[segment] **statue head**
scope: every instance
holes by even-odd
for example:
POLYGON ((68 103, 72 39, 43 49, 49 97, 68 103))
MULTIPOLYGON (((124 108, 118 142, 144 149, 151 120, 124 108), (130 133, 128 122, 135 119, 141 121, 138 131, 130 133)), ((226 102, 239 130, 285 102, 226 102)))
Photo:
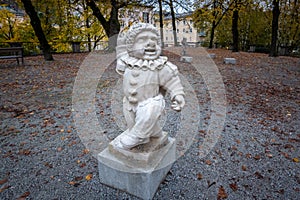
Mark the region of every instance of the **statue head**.
POLYGON ((158 31, 153 25, 145 23, 138 23, 134 25, 128 30, 128 31, 126 35, 126 43, 128 54, 133 57, 146 60, 153 60, 159 57, 161 53, 161 48, 159 32, 158 31))

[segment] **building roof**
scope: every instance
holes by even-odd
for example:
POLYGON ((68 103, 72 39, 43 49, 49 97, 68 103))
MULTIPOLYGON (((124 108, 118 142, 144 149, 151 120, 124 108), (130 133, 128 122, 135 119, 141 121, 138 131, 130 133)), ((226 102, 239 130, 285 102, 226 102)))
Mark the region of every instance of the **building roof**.
MULTIPOLYGON (((178 19, 188 17, 192 15, 194 13, 192 12, 185 12, 187 13, 183 13, 175 14, 176 19, 178 19)), ((164 18, 165 20, 169 20, 172 19, 171 13, 169 12, 168 12, 164 14, 164 18)), ((158 14, 158 12, 155 12, 155 14, 158 14)))

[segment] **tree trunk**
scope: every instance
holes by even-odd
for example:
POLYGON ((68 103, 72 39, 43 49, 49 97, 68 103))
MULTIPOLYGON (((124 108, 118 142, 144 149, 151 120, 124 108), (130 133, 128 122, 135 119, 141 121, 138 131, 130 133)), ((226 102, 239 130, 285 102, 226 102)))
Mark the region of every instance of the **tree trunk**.
POLYGON ((214 34, 216 26, 215 24, 216 24, 215 20, 213 20, 212 25, 210 36, 210 40, 209 47, 210 49, 213 48, 214 34))
POLYGON ((120 24, 118 20, 118 10, 119 8, 116 0, 110 0, 111 6, 112 6, 110 14, 110 17, 108 21, 105 18, 93 0, 88 0, 87 3, 88 6, 92 9, 94 17, 95 16, 96 17, 103 27, 106 34, 109 38, 109 42, 108 47, 110 52, 111 51, 115 50, 116 47, 118 34, 120 30, 120 24))
POLYGON ((173 35, 174 39, 174 46, 178 46, 177 36, 176 29, 176 18, 174 10, 173 1, 174 0, 170 0, 169 4, 171 12, 172 20, 173 35))
POLYGON ((164 41, 163 26, 163 13, 162 4, 162 0, 158 0, 159 6, 159 13, 160 27, 160 31, 161 43, 161 47, 164 48, 164 41))
POLYGON ((272 32, 271 45, 270 52, 269 56, 274 57, 278 56, 277 48, 278 26, 280 12, 279 5, 279 0, 273 0, 273 5, 272 16, 273 14, 272 23, 272 32))
POLYGON ((239 12, 238 8, 235 8, 233 12, 232 21, 232 31, 233 43, 233 47, 232 51, 234 52, 238 52, 239 50, 239 39, 238 24, 239 12))
MULTIPOLYGON (((88 51, 91 52, 92 48, 92 47, 91 44, 92 46, 91 41, 91 37, 90 33, 87 33, 88 47, 88 51)), ((90 24, 89 19, 88 17, 85 22, 86 22, 86 28, 89 29, 90 28, 90 24)))
POLYGON ((109 23, 109 29, 110 27, 108 38, 109 36, 109 49, 110 51, 115 50, 115 49, 117 45, 117 41, 118 35, 120 31, 120 24, 118 18, 118 9, 119 9, 117 5, 117 1, 115 0, 111 0, 111 4, 112 6, 110 14, 109 23))
POLYGON ((34 30, 35 34, 38 38, 40 44, 43 51, 44 59, 48 61, 54 60, 53 59, 53 57, 51 53, 51 48, 44 34, 43 30, 41 26, 41 22, 39 18, 38 17, 37 13, 35 10, 33 5, 32 4, 31 0, 21 0, 24 6, 26 12, 29 16, 30 18, 30 22, 34 30))

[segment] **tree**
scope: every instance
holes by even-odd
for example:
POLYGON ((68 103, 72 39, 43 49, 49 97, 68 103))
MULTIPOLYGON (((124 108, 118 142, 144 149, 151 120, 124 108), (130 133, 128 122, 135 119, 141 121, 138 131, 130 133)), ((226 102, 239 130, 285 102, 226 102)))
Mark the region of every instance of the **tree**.
POLYGON ((164 34, 163 30, 164 26, 163 19, 164 13, 163 15, 163 10, 164 4, 163 6, 164 1, 162 0, 154 0, 156 1, 150 0, 143 0, 139 3, 142 3, 148 6, 151 6, 155 8, 153 9, 157 8, 157 3, 158 5, 159 21, 160 32, 161 46, 163 49, 164 47, 164 34))
POLYGON ((87 0, 87 5, 92 9, 93 13, 93 14, 99 21, 103 27, 107 36, 108 36, 109 40, 109 50, 114 50, 116 46, 117 42, 117 37, 119 33, 120 29, 120 24, 118 18, 118 10, 126 5, 126 1, 122 2, 117 2, 117 0, 110 0, 110 7, 111 5, 109 18, 107 21, 104 16, 96 4, 94 0, 87 0))
POLYGON ((159 19, 160 25, 160 29, 161 45, 163 49, 164 47, 164 43, 163 34, 164 36, 163 31, 163 25, 164 27, 163 20, 163 11, 162 4, 162 0, 158 0, 159 8, 159 19))
POLYGON ((174 46, 178 46, 177 34, 176 25, 176 18, 174 9, 173 0, 169 0, 168 2, 168 6, 169 4, 172 20, 172 24, 173 34, 174 42, 174 46))
POLYGON ((240 43, 239 32, 239 13, 242 8, 245 7, 251 6, 252 5, 248 5, 252 3, 251 0, 233 0, 233 6, 232 23, 232 43, 232 51, 234 52, 238 52, 239 50, 240 43))
POLYGON ((16 31, 16 27, 17 19, 15 15, 11 12, 9 10, 3 9, 4 10, 0 10, 0 22, 1 26, 0 31, 0 39, 3 40, 13 40, 15 37, 16 31))
POLYGON ((274 57, 278 56, 277 47, 278 31, 278 27, 280 11, 279 4, 279 0, 273 0, 272 5, 273 3, 272 16, 273 16, 272 23, 272 32, 271 43, 270 54, 268 54, 272 57, 274 57))
POLYGON ((238 28, 239 12, 239 5, 241 1, 242 0, 235 0, 234 5, 233 13, 232 18, 232 36, 233 40, 232 51, 234 52, 238 52, 239 50, 239 33, 238 28))
POLYGON ((281 13, 279 17, 278 46, 283 46, 291 48, 289 50, 295 49, 296 48, 300 46, 300 22, 299 24, 300 18, 300 4, 299 0, 291 0, 287 1, 282 1, 280 7, 281 13))
POLYGON ((43 52, 45 60, 53 60, 53 57, 51 53, 51 48, 46 38, 41 25, 41 22, 31 2, 31 0, 21 0, 24 6, 26 13, 29 15, 30 19, 30 23, 38 39, 43 50, 43 52))
POLYGON ((210 48, 212 48, 214 43, 215 31, 225 15, 226 15, 229 9, 230 9, 233 2, 229 2, 225 0, 216 0, 210 1, 202 0, 198 2, 198 5, 196 5, 197 9, 194 14, 193 18, 198 29, 204 29, 208 22, 209 23, 211 28, 210 33, 209 49, 210 48))

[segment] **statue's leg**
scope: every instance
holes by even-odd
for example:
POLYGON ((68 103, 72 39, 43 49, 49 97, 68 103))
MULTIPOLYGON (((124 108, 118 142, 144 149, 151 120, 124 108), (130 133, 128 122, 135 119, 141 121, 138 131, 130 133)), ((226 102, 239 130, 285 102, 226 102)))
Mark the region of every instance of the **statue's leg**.
POLYGON ((135 120, 135 123, 132 129, 132 130, 136 135, 139 138, 149 138, 152 136, 158 137, 161 133, 161 128, 159 125, 159 119, 163 111, 165 106, 165 102, 162 95, 160 95, 153 98, 147 100, 143 103, 140 104, 137 108, 135 120))
POLYGON ((158 126, 158 121, 163 111, 165 106, 165 102, 162 95, 160 95, 153 98, 148 99, 137 106, 136 111, 135 118, 135 122, 132 128, 127 130, 128 132, 120 139, 121 145, 122 143, 122 148, 127 149, 129 149, 136 146, 140 144, 148 143, 151 136, 155 137, 159 137, 161 134, 161 127, 158 126))
POLYGON ((134 126, 135 120, 135 113, 133 109, 133 105, 130 104, 126 97, 124 97, 123 102, 123 112, 127 125, 127 129, 129 130, 134 126))

